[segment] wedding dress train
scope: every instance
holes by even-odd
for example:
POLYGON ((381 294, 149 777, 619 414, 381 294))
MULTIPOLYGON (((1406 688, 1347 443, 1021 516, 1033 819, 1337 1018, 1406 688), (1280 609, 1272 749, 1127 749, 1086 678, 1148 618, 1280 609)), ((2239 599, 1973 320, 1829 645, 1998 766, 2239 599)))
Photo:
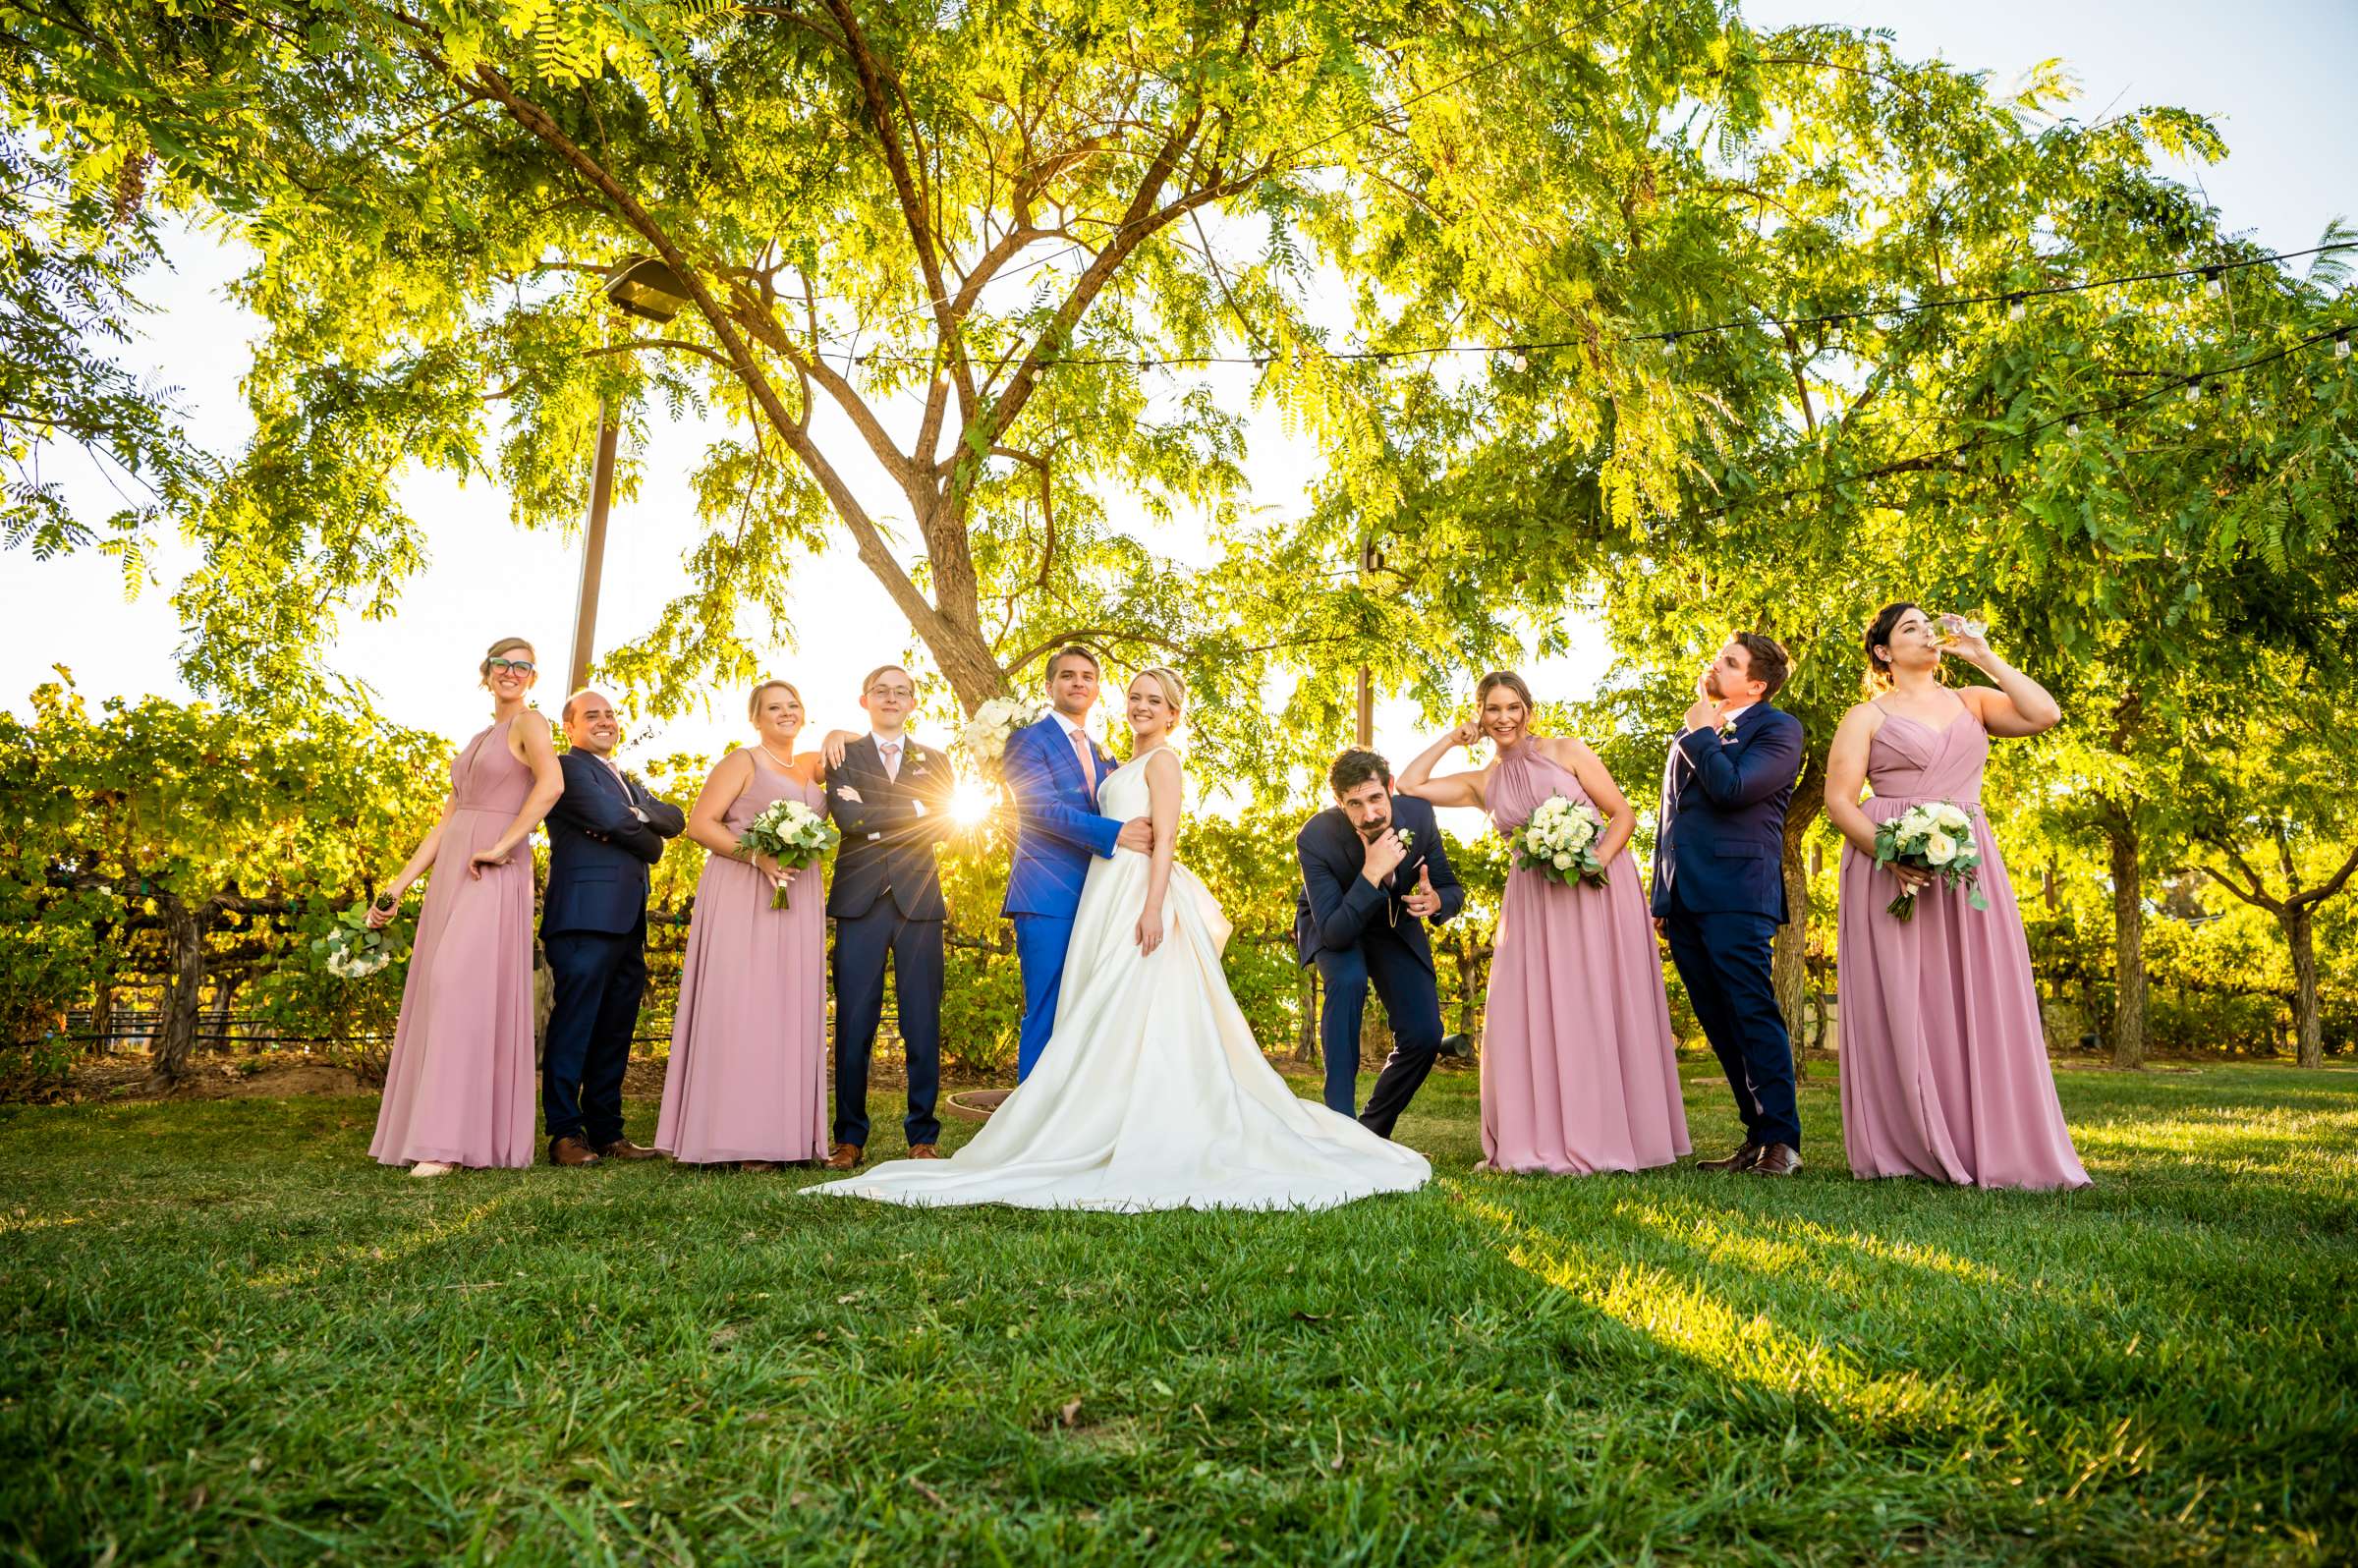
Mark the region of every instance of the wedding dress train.
MULTIPOLYGON (((807 1190, 813 1194, 926 1205, 1000 1204, 1129 1211, 1174 1208, 1324 1208, 1379 1193, 1417 1190, 1431 1178, 1428 1160, 1318 1103, 1300 1098, 1267 1063, 1230 990, 1219 960, 1232 928, 1211 894, 1185 867, 1173 865, 1165 900, 1165 940, 1151 955, 1142 954, 1134 933, 1149 889, 1150 857, 1120 849, 1110 860, 1093 861, 1077 911, 1053 1033, 1033 1072, 967 1146, 948 1160, 900 1160, 807 1190)), ((1120 820, 1149 814, 1148 754, 1108 775, 1099 790, 1100 811, 1120 820)))

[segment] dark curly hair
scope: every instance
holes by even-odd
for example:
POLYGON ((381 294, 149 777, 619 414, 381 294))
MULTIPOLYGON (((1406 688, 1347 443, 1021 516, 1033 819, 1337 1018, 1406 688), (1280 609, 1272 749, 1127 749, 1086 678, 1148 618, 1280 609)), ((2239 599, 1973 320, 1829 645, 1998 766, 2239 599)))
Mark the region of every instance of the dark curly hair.
MULTIPOLYGON (((1922 611, 1922 605, 1912 600, 1902 600, 1884 605, 1868 624, 1863 634, 1862 643, 1868 666, 1862 677, 1862 690, 1866 700, 1872 700, 1891 688, 1893 675, 1889 660, 1878 650, 1888 646, 1898 624, 1910 610, 1922 611)), ((1936 678, 1945 680, 1945 667, 1937 667, 1936 678)))

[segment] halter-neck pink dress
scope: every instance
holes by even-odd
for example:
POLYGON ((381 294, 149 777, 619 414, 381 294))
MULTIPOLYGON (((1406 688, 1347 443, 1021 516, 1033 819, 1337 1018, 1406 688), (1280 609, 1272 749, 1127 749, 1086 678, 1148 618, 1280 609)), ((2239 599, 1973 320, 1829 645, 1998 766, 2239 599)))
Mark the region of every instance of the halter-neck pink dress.
MULTIPOLYGON (((1486 1168, 1510 1171, 1586 1174, 1668 1165, 1690 1149, 1657 946, 1634 859, 1625 849, 1609 863, 1605 886, 1569 886, 1520 867, 1509 872, 1490 969, 1481 1054, 1481 1120, 1486 1168)), ((1488 813, 1501 836, 1510 836, 1551 796, 1590 802, 1574 773, 1544 756, 1529 736, 1501 750, 1485 788, 1488 813)))
POLYGON ((2001 855, 1979 803, 1990 739, 1975 713, 1960 702, 1961 714, 1940 730, 1901 713, 1887 713, 1869 746, 1867 815, 1881 824, 1919 803, 1948 801, 1968 812, 1981 858, 1979 884, 1991 907, 1974 911, 1965 891, 1937 882, 1919 893, 1912 920, 1904 923, 1884 911, 1899 890, 1896 876, 1846 843, 1840 866, 1837 951, 1841 1106, 1847 1160, 1859 1178, 1910 1175, 1983 1187, 2062 1188, 2089 1184, 2058 1108, 2023 925, 2001 855))
POLYGON ((526 804, 533 786, 533 771, 508 749, 511 719, 494 723, 472 739, 451 766, 453 805, 437 845, 421 912, 370 1155, 388 1165, 434 1159, 472 1167, 528 1167, 534 1157, 536 1092, 533 946, 534 871, 529 845, 520 845, 505 865, 484 868, 479 879, 469 875, 472 856, 495 842, 526 804))
MULTIPOLYGON (((822 865, 803 868, 790 885, 788 909, 771 909, 772 883, 752 865, 721 855, 708 855, 697 890, 654 1147, 685 1162, 805 1161, 826 1153, 825 889, 822 865)), ((777 799, 798 800, 824 815, 823 785, 802 783, 781 772, 756 747, 751 783, 723 813, 722 822, 736 835, 777 799)))

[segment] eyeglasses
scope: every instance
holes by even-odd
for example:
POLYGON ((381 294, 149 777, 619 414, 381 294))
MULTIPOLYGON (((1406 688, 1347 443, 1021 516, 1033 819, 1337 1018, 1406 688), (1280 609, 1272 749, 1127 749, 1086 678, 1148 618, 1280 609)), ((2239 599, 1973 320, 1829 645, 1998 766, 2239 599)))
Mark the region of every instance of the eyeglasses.
POLYGON ((532 660, 512 660, 500 657, 492 657, 485 662, 487 672, 510 671, 519 674, 533 674, 537 667, 532 660))

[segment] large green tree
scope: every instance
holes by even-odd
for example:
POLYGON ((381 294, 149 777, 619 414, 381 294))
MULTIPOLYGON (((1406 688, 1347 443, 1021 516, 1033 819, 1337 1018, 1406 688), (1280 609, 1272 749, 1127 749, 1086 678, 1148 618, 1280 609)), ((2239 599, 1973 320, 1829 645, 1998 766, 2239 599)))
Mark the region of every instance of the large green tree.
POLYGON ((384 614, 422 542, 392 482, 409 461, 499 476, 528 524, 573 516, 601 398, 629 422, 698 405, 728 420, 696 483, 705 533, 688 553, 695 588, 610 668, 671 704, 688 679, 750 668, 749 640, 782 615, 786 563, 800 551, 848 542, 969 707, 1068 637, 1143 656, 1177 653, 1250 691, 1260 658, 1293 638, 1238 628, 1134 531, 1182 510, 1227 524, 1241 486, 1239 415, 1135 362, 1234 350, 1270 358, 1271 382, 1315 340, 1321 284, 1303 236, 1347 233, 1372 183, 1426 184, 1451 119, 1512 74, 1477 81, 1500 56, 1548 55, 1564 65, 1620 47, 1655 65, 1593 80, 1636 120, 1673 100, 1723 28, 1712 4, 1597 8, 1595 24, 1541 9, 1274 2, 1238 6, 793 4, 572 0, 193 0, 176 7, 61 2, 2 7, 21 121, 84 156, 149 157, 158 188, 252 245, 260 258, 239 294, 268 324, 247 383, 257 429, 246 458, 195 522, 206 562, 183 588, 192 675, 225 691, 259 691, 274 652, 315 639, 342 605, 384 614), (599 299, 608 272, 634 253, 659 256, 678 275, 688 308, 664 330, 631 330, 599 299))

